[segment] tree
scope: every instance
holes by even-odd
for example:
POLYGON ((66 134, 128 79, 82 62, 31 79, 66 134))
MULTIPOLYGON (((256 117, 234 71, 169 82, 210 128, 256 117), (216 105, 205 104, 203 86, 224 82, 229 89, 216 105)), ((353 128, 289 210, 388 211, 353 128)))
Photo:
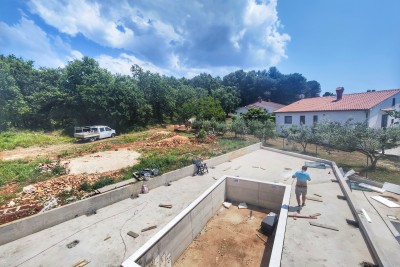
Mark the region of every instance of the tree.
POLYGON ((334 96, 336 95, 330 92, 325 92, 323 95, 323 97, 328 96, 334 96))
POLYGON ((225 114, 219 101, 214 99, 210 96, 202 97, 199 101, 196 115, 196 119, 203 120, 209 120, 214 119, 218 121, 220 121, 224 120, 225 116, 225 114))
POLYGON ((321 92, 321 88, 320 84, 316 81, 312 80, 314 81, 307 81, 307 88, 305 94, 305 96, 306 98, 319 97, 321 92))
POLYGON ((366 122, 362 123, 356 122, 356 123, 351 120, 347 120, 344 124, 328 122, 320 122, 317 127, 324 142, 337 149, 350 152, 357 151, 365 155, 371 164, 371 168, 375 169, 378 161, 384 154, 386 148, 389 148, 397 144, 400 139, 400 128, 390 128, 386 129, 380 128, 369 128, 366 122))
POLYGON ((260 108, 250 108, 246 113, 241 115, 245 121, 250 121, 255 120, 259 121, 264 122, 272 118, 273 117, 264 110, 260 108))
POLYGON ((288 141, 293 141, 301 144, 301 145, 303 149, 303 153, 306 152, 307 145, 315 140, 315 136, 313 132, 311 127, 303 126, 292 125, 292 126, 288 128, 284 128, 283 131, 284 135, 287 136, 288 141))
POLYGON ((213 91, 212 95, 215 99, 219 100, 224 111, 227 117, 229 113, 230 113, 235 111, 238 106, 240 99, 238 96, 238 92, 236 88, 237 87, 229 87, 221 86, 213 91))
POLYGON ((275 130, 275 123, 269 120, 265 121, 261 124, 261 127, 255 129, 254 134, 261 142, 262 140, 264 145, 268 139, 275 138, 277 134, 275 130))

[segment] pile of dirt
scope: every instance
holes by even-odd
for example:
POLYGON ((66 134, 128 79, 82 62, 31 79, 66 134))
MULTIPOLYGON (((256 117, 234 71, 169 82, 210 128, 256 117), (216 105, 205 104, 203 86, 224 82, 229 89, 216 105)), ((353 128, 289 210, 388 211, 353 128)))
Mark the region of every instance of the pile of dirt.
POLYGON ((151 146, 158 147, 176 147, 185 144, 189 144, 190 142, 189 138, 184 136, 179 135, 175 135, 175 136, 161 140, 151 145, 151 146))
POLYGON ((38 168, 41 173, 50 173, 54 172, 55 169, 58 169, 57 172, 62 173, 67 173, 68 167, 68 162, 61 162, 63 163, 57 162, 53 162, 48 164, 46 163, 39 163, 38 168))
POLYGON ((158 132, 157 132, 153 134, 149 137, 148 136, 148 140, 152 140, 163 139, 170 136, 173 136, 174 134, 170 132, 166 131, 160 131, 158 132))

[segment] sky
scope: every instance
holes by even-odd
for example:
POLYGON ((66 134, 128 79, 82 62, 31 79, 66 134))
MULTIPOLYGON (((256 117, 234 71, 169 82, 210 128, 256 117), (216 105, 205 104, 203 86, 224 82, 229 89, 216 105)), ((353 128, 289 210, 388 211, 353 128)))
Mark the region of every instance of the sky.
POLYGON ((335 87, 343 86, 346 93, 364 92, 369 89, 382 90, 400 88, 400 22, 399 17, 400 1, 396 0, 233 0, 121 0, 117 1, 101 0, 0 0, 0 54, 6 55, 13 54, 26 60, 33 60, 36 67, 63 67, 70 61, 86 56, 94 58, 104 68, 113 73, 130 74, 130 67, 136 63, 144 69, 170 76, 190 78, 203 72, 222 77, 236 70, 263 70, 275 65, 283 74, 300 73, 308 80, 317 80, 321 85, 322 92, 335 92, 335 87))

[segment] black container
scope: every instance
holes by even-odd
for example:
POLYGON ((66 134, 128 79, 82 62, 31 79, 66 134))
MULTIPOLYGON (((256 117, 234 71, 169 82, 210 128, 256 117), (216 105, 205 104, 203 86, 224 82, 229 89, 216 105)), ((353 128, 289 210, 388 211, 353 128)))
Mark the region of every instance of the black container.
POLYGON ((261 225, 261 231, 266 235, 271 235, 275 228, 278 220, 278 215, 272 212, 271 212, 262 220, 261 225))

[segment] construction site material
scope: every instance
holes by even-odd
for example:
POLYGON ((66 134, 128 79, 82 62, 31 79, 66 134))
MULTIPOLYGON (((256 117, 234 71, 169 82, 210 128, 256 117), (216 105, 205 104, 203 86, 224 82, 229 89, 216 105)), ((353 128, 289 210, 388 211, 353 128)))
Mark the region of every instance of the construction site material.
POLYGON ((385 205, 390 208, 396 208, 400 207, 400 205, 397 204, 383 197, 379 196, 371 196, 371 198, 385 205))
POLYGON ((350 170, 343 175, 345 179, 348 179, 348 177, 356 173, 355 172, 352 168, 351 170, 350 170))
POLYGON ((305 166, 308 167, 322 169, 326 169, 326 165, 324 163, 316 162, 305 162, 305 166))
POLYGON ((65 246, 68 248, 69 248, 69 249, 74 247, 78 244, 79 244, 80 241, 79 240, 75 240, 65 246))
POLYGON ((331 183, 332 182, 338 183, 338 180, 334 179, 331 179, 331 183))
POLYGON ((365 188, 381 193, 384 193, 385 191, 385 189, 382 189, 365 183, 360 183, 359 186, 365 188))
POLYGON ((258 233, 256 233, 257 237, 258 237, 265 243, 267 243, 267 241, 261 237, 258 233))
POLYGON ((136 238, 140 235, 132 231, 130 231, 126 234, 134 238, 136 238))
POLYGON ((159 207, 168 208, 172 208, 172 204, 159 204, 159 207))
POLYGON ((309 215, 310 216, 316 217, 321 215, 321 213, 317 213, 309 215))
POLYGON ((365 210, 366 209, 361 209, 362 212, 367 221, 370 223, 372 222, 371 219, 365 210))
POLYGON ((357 227, 359 227, 359 222, 354 220, 348 219, 346 217, 346 222, 351 225, 357 227))
POLYGON ((322 197, 321 195, 314 193, 315 196, 322 197))
POLYGON ((157 228, 157 226, 155 225, 148 227, 141 230, 141 232, 143 232, 151 230, 157 228))
POLYGON ((395 216, 391 215, 387 215, 388 218, 392 220, 397 220, 399 219, 395 216))
POLYGON ((341 195, 337 195, 337 198, 342 200, 346 200, 347 198, 346 197, 341 195))
POLYGON ((324 201, 322 199, 311 196, 306 196, 306 199, 313 201, 322 202, 324 201))
POLYGON ((350 182, 350 186, 351 190, 356 190, 368 192, 372 192, 372 190, 367 188, 361 187, 360 187, 358 182, 350 182))
POLYGON ((318 227, 324 228, 336 231, 338 231, 340 230, 336 227, 324 224, 321 224, 313 222, 309 222, 311 226, 312 225, 318 227))
POLYGON ((231 207, 232 203, 228 202, 224 202, 223 205, 225 208, 229 209, 231 207))
POLYGON ((90 262, 86 260, 82 260, 78 262, 71 267, 82 267, 90 263, 90 262))
POLYGON ((271 212, 262 220, 261 225, 261 230, 264 234, 268 235, 272 234, 273 231, 276 225, 278 220, 278 215, 273 212, 271 212))
POLYGON ((386 190, 393 193, 400 195, 400 185, 390 183, 386 182, 383 185, 382 189, 386 190))
POLYGON ((298 218, 313 219, 317 219, 317 217, 315 216, 310 216, 312 215, 308 216, 304 216, 295 214, 288 214, 288 217, 298 218))
POLYGON ((239 209, 247 209, 248 208, 246 203, 245 202, 241 202, 238 206, 239 209))

